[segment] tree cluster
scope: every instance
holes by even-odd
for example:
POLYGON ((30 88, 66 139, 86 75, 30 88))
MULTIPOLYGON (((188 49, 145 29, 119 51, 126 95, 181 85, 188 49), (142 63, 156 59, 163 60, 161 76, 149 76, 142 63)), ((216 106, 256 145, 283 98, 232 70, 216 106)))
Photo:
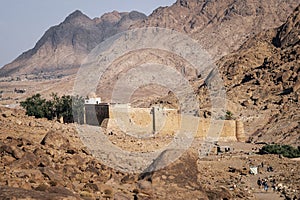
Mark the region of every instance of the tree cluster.
POLYGON ((282 145, 276 144, 272 144, 270 145, 266 145, 261 148, 259 152, 261 154, 276 154, 281 155, 288 158, 295 158, 300 157, 300 146, 297 148, 295 148, 289 145, 282 145))
POLYGON ((36 94, 30 97, 29 97, 24 101, 20 102, 20 105, 26 110, 26 114, 30 116, 34 116, 37 118, 46 118, 50 120, 63 118, 64 123, 71 123, 75 122, 79 123, 83 123, 84 107, 84 97, 65 95, 58 97, 57 94, 52 94, 50 100, 44 99, 40 94, 36 94))

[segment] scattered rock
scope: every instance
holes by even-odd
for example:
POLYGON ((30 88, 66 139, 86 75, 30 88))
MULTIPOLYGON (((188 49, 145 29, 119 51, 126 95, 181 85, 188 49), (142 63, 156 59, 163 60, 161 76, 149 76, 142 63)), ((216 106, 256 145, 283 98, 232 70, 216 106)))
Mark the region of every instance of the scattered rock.
POLYGON ((24 153, 23 151, 16 147, 12 147, 12 156, 17 159, 19 159, 23 157, 24 153))
POLYGON ((138 181, 138 188, 142 190, 148 190, 152 189, 152 185, 150 181, 143 180, 139 180, 141 181, 138 181))
POLYGON ((73 200, 77 200, 81 199, 77 196, 71 193, 70 191, 66 192, 67 191, 65 188, 63 192, 61 189, 59 191, 58 188, 53 189, 53 191, 46 192, 42 191, 27 190, 19 188, 10 187, 6 186, 0 186, 0 199, 7 199, 9 196, 9 199, 30 199, 37 200, 41 199, 50 200, 60 200, 64 199, 73 200))
POLYGON ((86 183, 84 186, 84 188, 87 188, 92 190, 93 192, 100 191, 97 185, 97 184, 90 183, 86 183))

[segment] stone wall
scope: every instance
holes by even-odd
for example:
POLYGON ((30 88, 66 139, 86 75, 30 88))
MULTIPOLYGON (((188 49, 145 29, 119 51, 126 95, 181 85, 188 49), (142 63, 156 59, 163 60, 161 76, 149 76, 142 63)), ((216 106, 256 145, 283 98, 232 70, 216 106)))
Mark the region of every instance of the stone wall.
POLYGON ((111 106, 109 114, 110 118, 108 122, 107 127, 110 131, 114 131, 120 129, 125 132, 130 134, 131 133, 137 134, 142 137, 151 135, 156 134, 163 136, 167 135, 174 136, 178 130, 193 130, 195 137, 204 139, 208 137, 213 138, 219 141, 245 141, 245 137, 244 133, 243 124, 241 121, 229 120, 219 120, 211 121, 210 119, 206 119, 194 117, 190 117, 190 119, 181 119, 186 116, 179 115, 177 110, 169 109, 155 108, 155 113, 154 117, 155 123, 153 123, 153 109, 149 108, 134 108, 118 106, 111 106), (186 123, 182 124, 183 120, 188 120, 186 123))

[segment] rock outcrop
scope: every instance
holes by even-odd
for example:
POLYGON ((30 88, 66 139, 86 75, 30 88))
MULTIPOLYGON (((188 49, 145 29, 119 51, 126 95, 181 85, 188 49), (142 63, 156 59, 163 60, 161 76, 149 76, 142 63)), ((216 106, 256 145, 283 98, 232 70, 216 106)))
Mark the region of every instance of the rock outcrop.
POLYGON ((298 6, 293 13, 282 26, 276 29, 271 29, 261 33, 250 39, 235 53, 225 57, 218 61, 218 65, 223 77, 229 98, 240 106, 239 114, 246 120, 248 125, 247 132, 255 134, 256 140, 285 143, 299 144, 300 142, 298 135, 300 126, 299 105, 300 95, 299 86, 300 78, 299 74, 300 70, 300 45, 299 41, 300 29, 300 12, 298 6))
MULTIPOLYGON (((78 68, 82 60, 94 46, 106 38, 120 31, 130 28, 154 26, 170 28, 186 33, 196 40, 216 58, 233 51, 239 47, 238 51, 217 61, 221 73, 227 90, 228 98, 228 110, 232 111, 237 118, 241 118, 245 124, 246 134, 250 135, 254 134, 261 139, 270 134, 277 136, 266 140, 269 141, 297 143, 294 139, 299 129, 299 119, 298 108, 300 84, 299 75, 299 19, 298 8, 279 29, 261 30, 281 25, 296 6, 298 2, 291 0, 270 0, 236 1, 230 0, 214 1, 178 0, 173 6, 156 9, 148 18, 138 12, 124 13, 113 12, 104 15, 100 18, 90 19, 79 11, 75 11, 60 25, 50 28, 32 50, 26 52, 10 64, 0 70, 0 76, 10 75, 11 76, 30 73, 50 72, 56 74, 74 74, 78 68), (247 37, 251 39, 244 42, 247 37)), ((116 60, 98 85, 98 91, 104 101, 109 101, 115 83, 123 72, 130 69, 129 65, 124 65, 125 61, 140 64, 152 61, 170 66, 179 70, 187 62, 177 56, 160 51, 147 49, 136 54, 128 54, 116 60)), ((58 81, 54 80, 41 84, 19 81, 15 79, 1 82, 1 96, 9 102, 16 103, 37 92, 49 94, 56 91, 60 94, 71 93, 74 77, 66 77, 58 81), (28 89, 25 94, 17 94, 12 91, 19 85, 24 89, 28 89)), ((178 104, 177 99, 164 87, 159 88, 152 85, 141 89, 132 98, 138 106, 147 106, 160 101, 173 107, 178 104), (166 92, 171 95, 165 96, 166 92)), ((210 113, 205 110, 209 104, 208 92, 203 89, 203 81, 192 83, 199 94, 201 109, 205 111, 200 114, 206 117, 210 117, 210 113)))
MULTIPOLYGON (((219 156, 215 155, 199 159, 198 151, 202 142, 195 140, 189 149, 181 155, 179 159, 170 164, 168 157, 181 152, 169 150, 164 152, 151 162, 148 169, 160 169, 149 173, 129 173, 118 171, 105 165, 102 159, 96 159, 83 144, 73 124, 61 124, 57 122, 25 116, 24 112, 20 110, 14 110, 0 107, 0 199, 128 199, 244 199, 255 199, 254 176, 248 174, 248 166, 258 166, 262 161, 267 166, 272 166, 275 173, 267 172, 264 167, 260 172, 263 177, 275 178, 278 184, 285 186, 280 192, 288 198, 300 197, 299 161, 295 161, 285 158, 281 158, 276 155, 255 155, 253 150, 259 146, 243 143, 232 144, 235 151, 219 156)), ((138 149, 133 148, 135 142, 114 132, 116 139, 107 134, 112 143, 117 146, 123 141, 127 143, 122 149, 133 152, 144 149, 146 141, 141 141, 138 149)), ((123 159, 123 166, 130 165, 130 160, 123 159)), ((167 138, 152 138, 164 142, 167 138)), ((155 141, 148 145, 157 147, 155 141)), ((106 149, 102 149, 105 154, 106 149)))

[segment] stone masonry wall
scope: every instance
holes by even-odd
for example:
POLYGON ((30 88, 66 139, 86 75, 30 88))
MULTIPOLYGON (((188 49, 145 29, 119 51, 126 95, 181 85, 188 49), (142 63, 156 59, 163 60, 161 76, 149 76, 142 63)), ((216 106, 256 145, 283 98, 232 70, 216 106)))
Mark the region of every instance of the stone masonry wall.
MULTIPOLYGON (((118 106, 120 107, 110 107, 110 118, 107 127, 111 131, 119 129, 127 133, 134 133, 139 135, 142 137, 148 135, 154 134, 154 130, 159 135, 163 136, 168 135, 173 136, 176 132, 182 128, 181 119, 182 115, 178 114, 177 110, 169 109, 155 108, 155 125, 153 125, 153 110, 150 108, 135 108, 125 107, 118 106)), ((189 123, 184 124, 185 128, 189 130, 196 130, 193 137, 206 139, 205 138, 209 137, 214 138, 219 141, 223 141, 227 142, 232 141, 244 141, 245 139, 242 121, 228 120, 222 120, 212 121, 209 119, 195 118, 194 116, 194 120, 189 123), (199 126, 197 130, 195 126, 199 126)))

